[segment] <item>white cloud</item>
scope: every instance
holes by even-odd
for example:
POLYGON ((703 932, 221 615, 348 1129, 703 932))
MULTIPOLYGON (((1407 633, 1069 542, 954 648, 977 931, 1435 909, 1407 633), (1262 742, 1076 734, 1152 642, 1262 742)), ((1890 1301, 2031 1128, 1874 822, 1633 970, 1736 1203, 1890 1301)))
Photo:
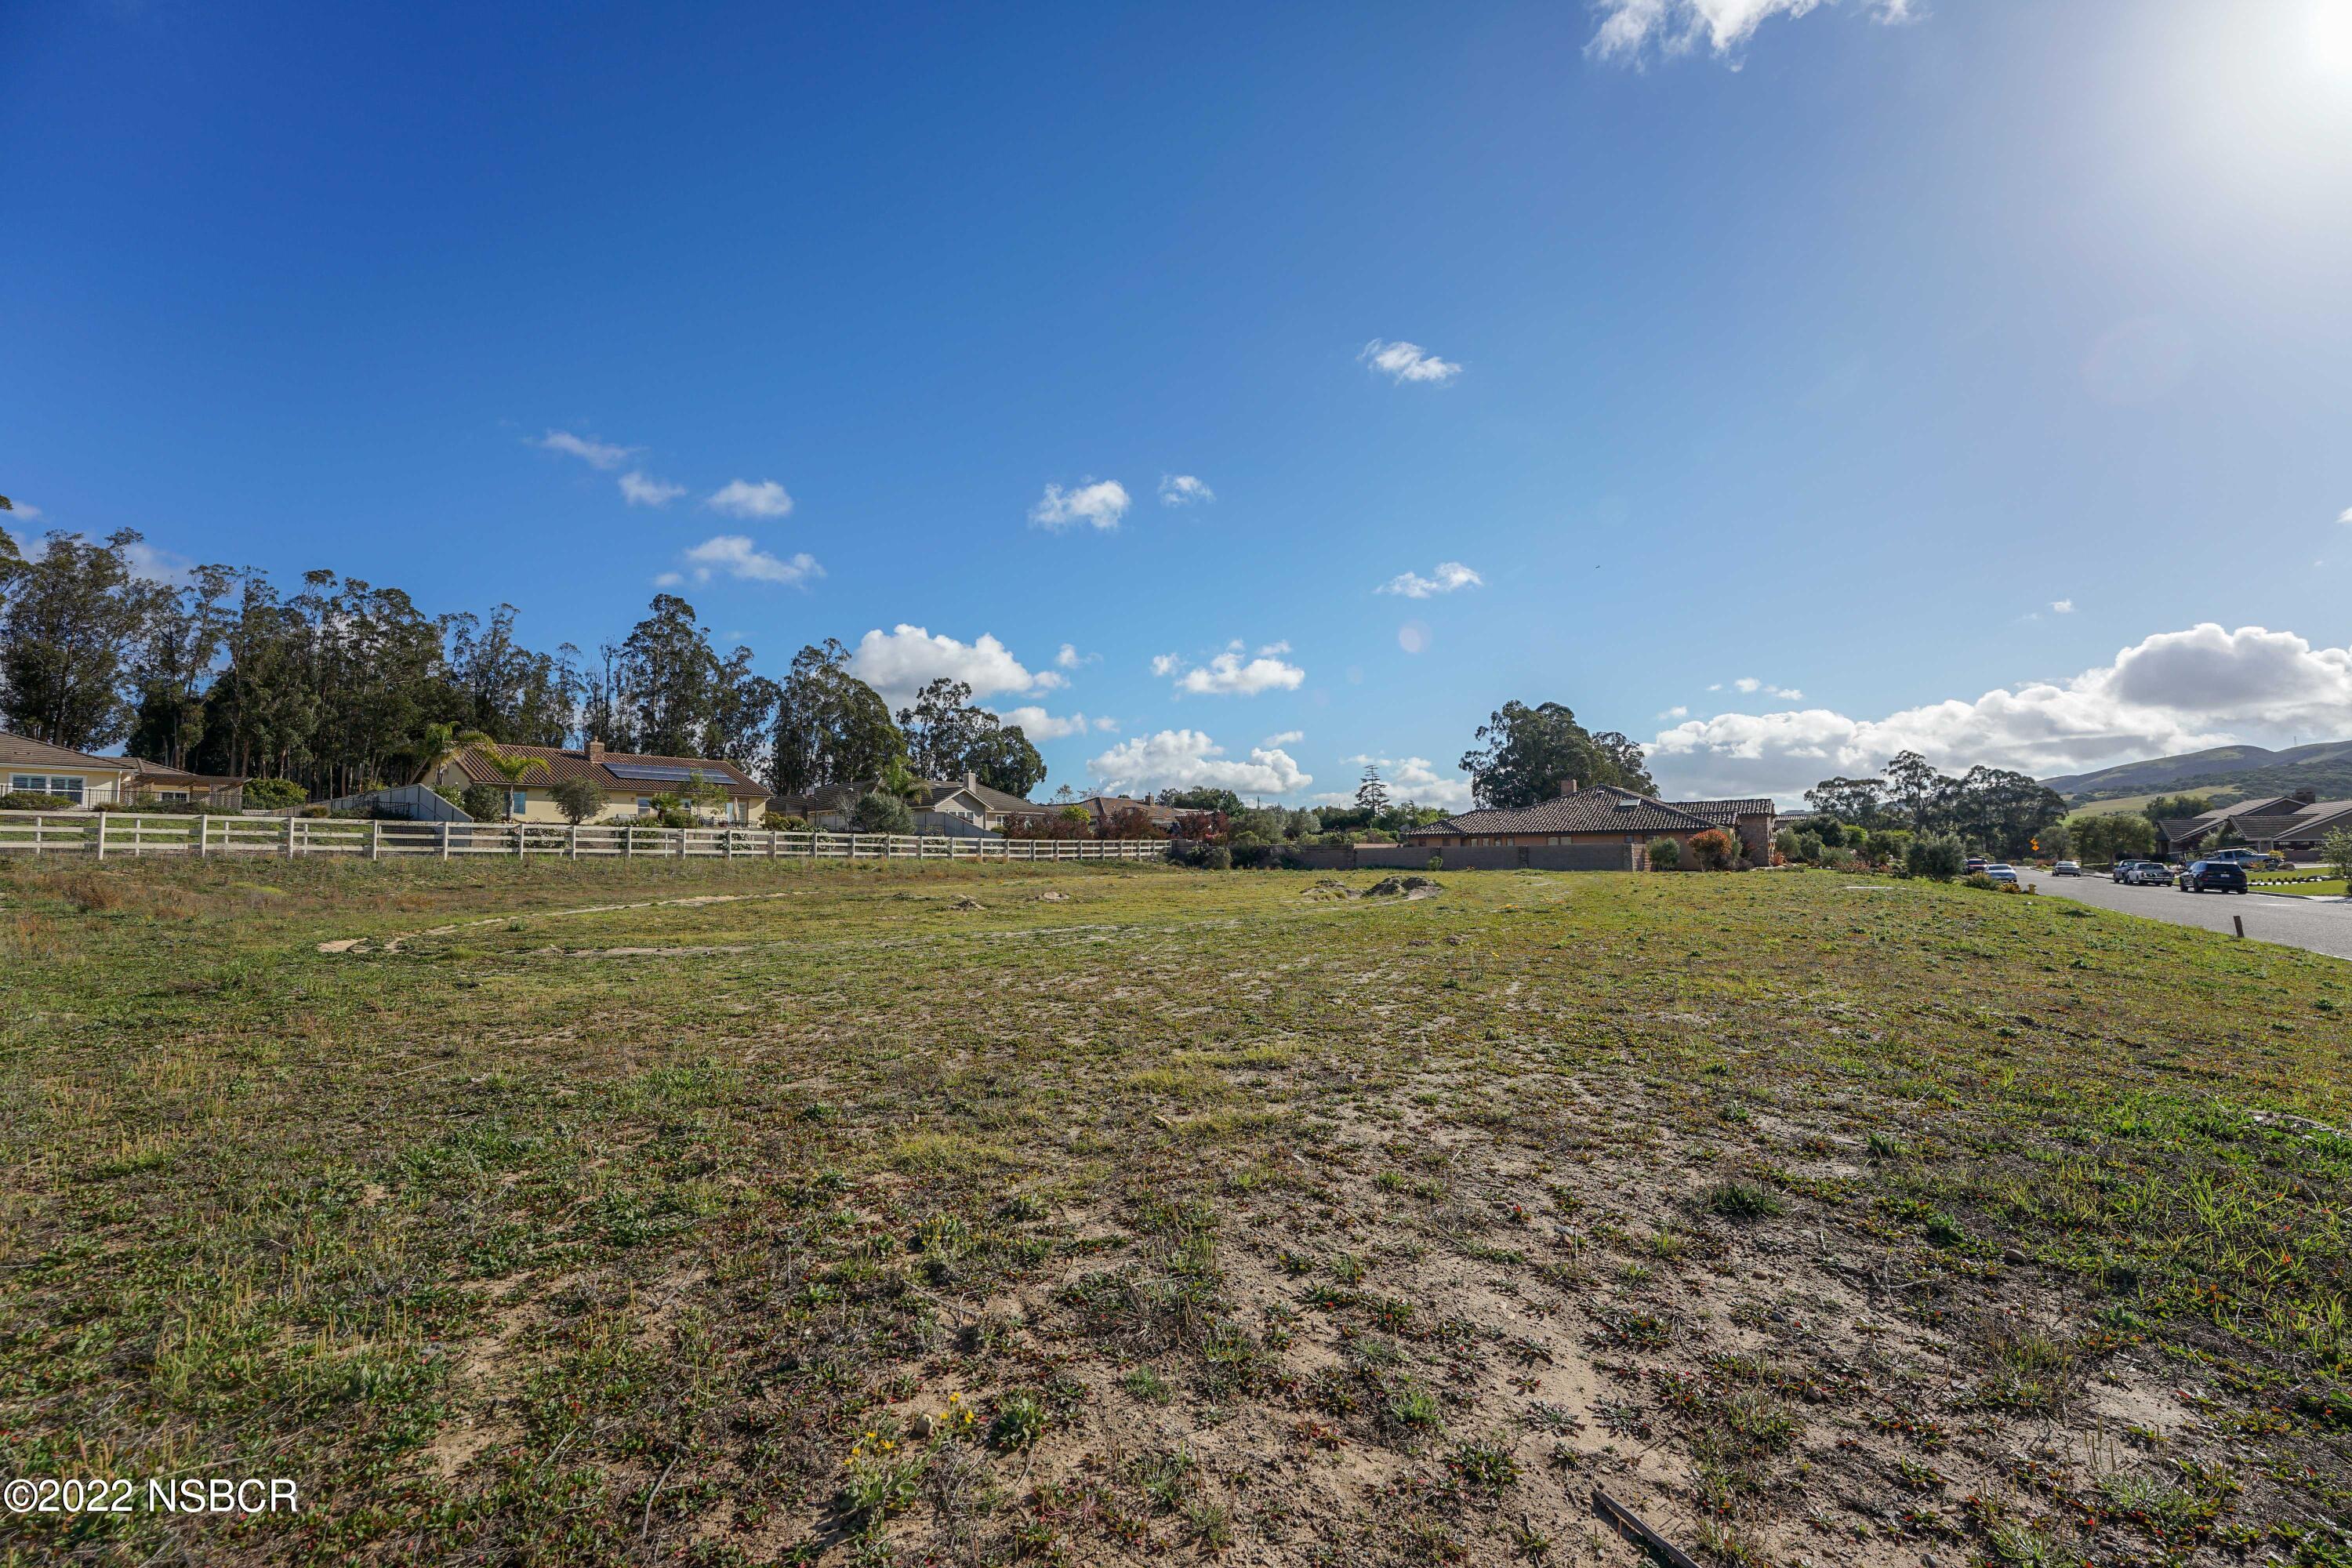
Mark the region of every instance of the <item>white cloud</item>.
MULTIPOLYGON (((1742 677, 1729 683, 1737 690, 1745 694, 1754 694, 1759 692, 1785 700, 1801 700, 1804 693, 1799 689, 1774 685, 1751 677, 1742 677)), ((1722 682, 1708 686, 1709 690, 1722 689, 1722 682)))
POLYGON ((675 570, 669 570, 657 574, 652 580, 655 586, 667 588, 683 585, 686 580, 683 574, 675 570))
POLYGON ((877 628, 867 631, 853 651, 849 670, 897 705, 910 701, 920 687, 941 676, 966 682, 979 698, 1003 693, 1035 694, 1066 687, 1066 678, 1050 670, 1030 671, 992 635, 983 634, 970 645, 948 636, 929 634, 926 628, 901 623, 887 635, 877 628))
POLYGON ((169 585, 177 585, 184 581, 194 563, 190 558, 141 542, 131 544, 125 552, 133 574, 148 581, 169 585))
POLYGON ((619 466, 642 449, 605 443, 562 431, 551 430, 532 444, 543 449, 578 457, 599 469, 610 469, 619 466))
POLYGON ((1304 731, 1293 730, 1282 731, 1265 738, 1262 744, 1269 748, 1285 746, 1297 743, 1305 739, 1304 731))
POLYGON ((754 540, 743 535, 717 535, 686 551, 683 555, 695 583, 709 583, 718 573, 740 580, 800 585, 812 576, 824 576, 823 568, 805 552, 782 559, 759 549, 754 540))
POLYGON ((1290 651, 1286 641, 1265 645, 1253 657, 1245 657, 1245 645, 1237 641, 1202 665, 1189 666, 1174 653, 1154 657, 1150 671, 1158 677, 1173 677, 1178 692, 1200 695, 1254 695, 1272 689, 1296 689, 1305 679, 1304 669, 1278 657, 1290 651))
POLYGON ((1082 522, 1105 531, 1116 529, 1131 505, 1130 497, 1117 480, 1087 480, 1066 491, 1059 484, 1047 484, 1043 498, 1029 511, 1031 524, 1056 531, 1082 522))
POLYGON ((994 710, 1002 722, 1021 727, 1032 743, 1084 734, 1099 724, 1082 712, 1063 716, 1053 715, 1038 705, 1024 705, 1012 708, 994 710))
POLYGON ((1662 711, 1656 716, 1658 720, 1678 720, 1687 717, 1689 710, 1685 705, 1677 705, 1662 711))
MULTIPOLYGON (((45 515, 41 508, 27 502, 12 500, 12 516, 20 521, 28 522, 37 521, 45 515)), ((2352 511, 2348 511, 2343 521, 2352 523, 2352 511)))
POLYGON ((1826 775, 1869 775, 1897 752, 1914 749, 1948 770, 1981 763, 2044 776, 2234 742, 2270 742, 2298 733, 2339 734, 2352 703, 2352 648, 2315 647, 2294 633, 2250 626, 2231 632, 2211 623, 2156 635, 2118 652, 2115 660, 2063 680, 2030 682, 1866 720, 1819 708, 1763 714, 1725 713, 1661 731, 1649 749, 1653 773, 1673 795, 1771 794, 1790 800, 1826 775))
POLYGON ((779 482, 765 479, 755 484, 738 478, 707 498, 704 503, 707 507, 738 518, 772 520, 787 516, 793 509, 793 500, 779 482))
POLYGON ((621 476, 617 482, 626 504, 661 508, 686 492, 687 487, 653 479, 642 470, 633 470, 621 476))
POLYGON ((1159 483, 1158 493, 1161 505, 1169 507, 1180 507, 1196 503, 1213 503, 1216 498, 1213 489, 1197 477, 1189 475, 1163 475, 1159 483))
POLYGON ((1280 796, 1306 788, 1313 781, 1286 752, 1276 747, 1253 747, 1246 761, 1231 758, 1206 733, 1188 729, 1168 731, 1124 741, 1088 762, 1088 772, 1108 790, 1123 793, 1170 788, 1213 787, 1231 789, 1239 794, 1280 796))
POLYGON ((1458 562, 1445 562, 1438 564, 1432 576, 1424 577, 1410 571, 1398 574, 1375 592, 1417 599, 1452 593, 1465 587, 1483 585, 1483 578, 1477 572, 1458 562))
POLYGON ((1081 654, 1072 643, 1066 642, 1061 645, 1055 656, 1055 664, 1063 670, 1074 670, 1088 663, 1099 662, 1101 656, 1097 654, 1081 654))
MULTIPOLYGON (((2340 524, 2352 525, 2352 508, 2347 508, 2339 516, 2337 521, 2340 524)), ((31 515, 38 516, 37 510, 31 515)), ((24 510, 20 506, 19 510, 24 510)))
MULTIPOLYGON (((1717 58, 1729 59, 1737 67, 1736 54, 1763 22, 1775 16, 1799 17, 1832 0, 1595 0, 1602 19, 1587 46, 1587 54, 1601 59, 1640 59, 1650 48, 1669 56, 1685 54, 1705 41, 1717 58)), ((1912 0, 1863 0, 1861 9, 1884 24, 1910 21, 1916 14, 1912 0)))
POLYGON ((2075 608, 2074 601, 2070 598, 2063 598, 2051 603, 2050 607, 2053 612, 2059 614, 2073 614, 2075 608))
POLYGON ((1391 375, 1398 384, 1415 383, 1444 384, 1462 374, 1463 365, 1439 357, 1409 342, 1386 342, 1374 338, 1359 353, 1359 361, 1391 375))
MULTIPOLYGON (((1428 759, 1415 756, 1393 758, 1365 753, 1341 759, 1354 767, 1373 766, 1379 770, 1392 802, 1411 801, 1415 804, 1455 812, 1472 805, 1471 784, 1466 777, 1440 773, 1428 759)), ((1314 804, 1352 806, 1356 790, 1348 790, 1316 795, 1314 804)))

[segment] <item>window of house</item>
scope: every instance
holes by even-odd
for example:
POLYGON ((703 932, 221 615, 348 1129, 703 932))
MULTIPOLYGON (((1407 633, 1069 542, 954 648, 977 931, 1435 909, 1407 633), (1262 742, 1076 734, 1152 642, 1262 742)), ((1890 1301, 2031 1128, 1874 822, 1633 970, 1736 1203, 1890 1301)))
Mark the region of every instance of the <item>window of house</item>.
POLYGON ((52 795, 65 798, 79 805, 84 802, 85 781, 82 777, 72 775, 36 775, 18 774, 10 776, 10 791, 52 795))
POLYGON ((639 814, 649 814, 652 809, 652 802, 650 797, 640 796, 635 798, 635 808, 639 814))
POLYGON ((528 790, 517 789, 510 792, 510 811, 512 815, 520 816, 526 814, 528 803, 528 790))
POLYGON ((167 803, 186 803, 189 798, 188 792, 183 790, 160 792, 157 797, 160 801, 167 803))

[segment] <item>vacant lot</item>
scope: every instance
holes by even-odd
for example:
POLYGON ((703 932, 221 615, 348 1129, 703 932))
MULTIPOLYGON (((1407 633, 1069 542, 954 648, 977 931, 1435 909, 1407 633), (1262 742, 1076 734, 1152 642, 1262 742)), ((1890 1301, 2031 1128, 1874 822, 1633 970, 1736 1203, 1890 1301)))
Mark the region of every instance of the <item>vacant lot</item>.
POLYGON ((1425 899, 1349 897, 1303 876, 1165 872, 152 865, 0 872, 0 1475, 294 1477, 294 1518, 0 1517, 8 1562, 1110 1563, 1208 1556, 1264 1564, 1631 1561, 1590 1522, 1596 1481, 1700 1557, 1741 1564, 2351 1562, 2352 1406, 2345 1363, 2352 967, 2053 900, 1798 872, 1711 878, 1464 874, 1425 899))

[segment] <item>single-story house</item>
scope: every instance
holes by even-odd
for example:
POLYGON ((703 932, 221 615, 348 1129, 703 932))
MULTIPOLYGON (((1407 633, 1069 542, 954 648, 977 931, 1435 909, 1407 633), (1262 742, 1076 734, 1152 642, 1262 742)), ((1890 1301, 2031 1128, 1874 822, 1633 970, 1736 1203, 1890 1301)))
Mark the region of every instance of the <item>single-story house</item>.
POLYGON ((128 784, 133 803, 192 804, 231 814, 243 808, 243 789, 247 780, 241 776, 203 775, 152 761, 125 758, 133 771, 128 784))
MULTIPOLYGON (((908 803, 919 835, 975 836, 1000 832, 1010 818, 1045 816, 1051 808, 1039 806, 1023 797, 983 784, 968 770, 960 780, 919 780, 920 794, 908 803)), ((845 831, 857 801, 878 787, 876 780, 867 779, 826 785, 807 793, 776 797, 774 810, 803 817, 821 831, 845 831)))
POLYGON ((1419 848, 1645 844, 1660 837, 1684 843, 1702 833, 1719 828, 1737 837, 1751 860, 1767 860, 1776 819, 1771 802, 1760 799, 1669 803, 1614 786, 1600 785, 1580 788, 1570 779, 1557 797, 1523 809, 1478 809, 1454 815, 1437 823, 1403 833, 1403 842, 1419 848))
POLYGON ((79 807, 122 805, 131 799, 131 784, 141 764, 132 759, 92 755, 0 731, 0 793, 46 795, 62 798, 79 807))
POLYGON ((2159 852, 2172 858, 2190 859, 2228 839, 2255 849, 2305 860, 2315 858, 2328 832, 2352 826, 2352 799, 2318 801, 2315 790, 2305 788, 2284 795, 2234 802, 2189 818, 2167 820, 2158 825, 2159 852))
POLYGON ((722 760, 608 752, 601 742, 591 742, 583 748, 571 749, 516 745, 497 748, 505 758, 531 758, 541 764, 514 783, 491 765, 479 748, 467 747, 448 758, 424 781, 438 788, 462 790, 472 784, 493 784, 508 794, 508 817, 526 822, 562 823, 568 820, 553 799, 553 787, 568 779, 584 779, 601 793, 604 804, 589 821, 624 821, 651 814, 655 796, 677 794, 698 779, 720 794, 698 810, 711 823, 756 825, 771 794, 732 763, 722 760))
POLYGON ((1180 837, 1193 825, 1213 815, 1202 809, 1167 806, 1144 798, 1097 795, 1082 797, 1074 803, 1087 811, 1098 832, 1129 812, 1140 812, 1150 827, 1158 832, 1180 837))
POLYGON ((1773 840, 1781 820, 1774 802, 1765 797, 1715 800, 1693 800, 1667 803, 1675 809, 1695 816, 1734 834, 1749 861, 1760 865, 1769 865, 1773 840))

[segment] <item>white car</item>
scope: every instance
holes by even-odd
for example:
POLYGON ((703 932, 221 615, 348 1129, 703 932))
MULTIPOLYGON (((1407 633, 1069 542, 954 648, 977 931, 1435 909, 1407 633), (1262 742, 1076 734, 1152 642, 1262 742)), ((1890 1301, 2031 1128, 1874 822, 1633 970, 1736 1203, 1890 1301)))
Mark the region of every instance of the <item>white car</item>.
POLYGON ((1984 874, 1996 882, 2017 883, 2019 879, 2014 868, 2006 863, 1997 863, 1984 867, 1984 874))
POLYGON ((2076 861, 2062 859, 2056 862, 2053 868, 2053 875, 2056 877, 2081 877, 2083 873, 2080 866, 2076 861))

